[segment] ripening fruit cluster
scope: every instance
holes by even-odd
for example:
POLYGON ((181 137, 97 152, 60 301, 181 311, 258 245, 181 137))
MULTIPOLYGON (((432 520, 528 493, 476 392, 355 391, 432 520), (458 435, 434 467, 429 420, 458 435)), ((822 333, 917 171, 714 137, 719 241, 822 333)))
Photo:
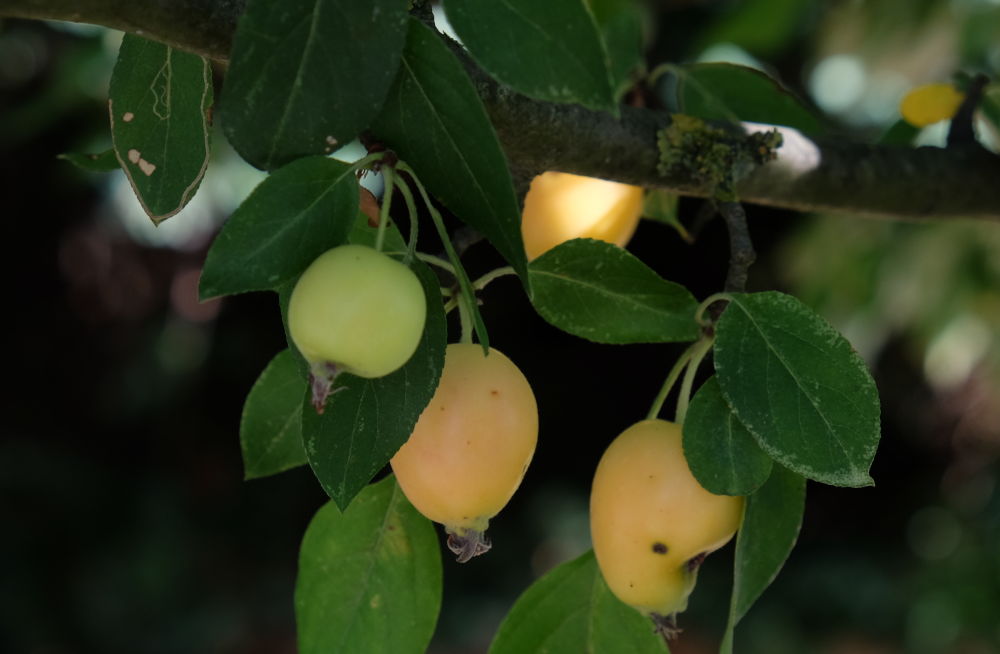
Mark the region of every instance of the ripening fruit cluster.
MULTIPOLYGON (((439 384, 407 441, 389 461, 401 489, 418 512, 445 526, 449 547, 462 563, 490 549, 486 528, 518 489, 536 449, 539 413, 531 386, 516 365, 501 352, 470 343, 448 344, 439 384)), ((590 503, 591 531, 596 560, 610 589, 620 600, 652 618, 662 632, 669 633, 672 616, 685 609, 703 558, 730 540, 742 521, 743 498, 714 495, 700 486, 684 460, 680 425, 660 420, 645 420, 626 429, 608 447, 595 470, 590 503)), ((342 372, 372 378, 390 374, 405 364, 419 345, 426 317, 426 296, 412 269, 367 246, 343 245, 325 252, 306 269, 294 288, 288 309, 289 332, 294 343, 311 365, 315 406, 321 412, 333 377, 342 372)), ((568 239, 586 236, 624 245, 634 231, 642 210, 642 188, 559 173, 545 173, 534 180, 525 202, 522 226, 529 259, 568 239)))

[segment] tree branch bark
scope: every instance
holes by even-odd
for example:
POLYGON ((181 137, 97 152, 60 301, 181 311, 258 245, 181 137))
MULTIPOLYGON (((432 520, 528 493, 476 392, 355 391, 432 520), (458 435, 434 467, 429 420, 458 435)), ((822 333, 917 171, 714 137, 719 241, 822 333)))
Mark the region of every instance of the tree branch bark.
MULTIPOLYGON (((815 142, 787 128, 777 161, 766 164, 741 181, 737 188, 741 201, 799 210, 819 210, 898 218, 932 218, 963 217, 1000 220, 1000 158, 975 144, 944 149, 882 146, 843 142, 815 142)), ((620 119, 579 107, 531 100, 498 84, 472 64, 468 68, 513 168, 522 171, 560 170, 705 197, 711 192, 692 179, 660 177, 655 168, 659 157, 655 132, 670 123, 667 113, 624 107, 620 119)), ((227 60, 237 19, 246 0, 0 0, 0 16, 93 23, 137 34, 222 62, 227 60)))

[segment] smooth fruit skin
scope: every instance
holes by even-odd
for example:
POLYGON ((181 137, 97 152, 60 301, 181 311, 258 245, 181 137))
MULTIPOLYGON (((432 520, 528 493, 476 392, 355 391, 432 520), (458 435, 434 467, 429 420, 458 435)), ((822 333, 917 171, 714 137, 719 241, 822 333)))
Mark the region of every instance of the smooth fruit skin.
POLYGON ((380 377, 395 371, 407 362, 419 344, 425 324, 426 304, 423 288, 415 274, 408 267, 369 247, 360 245, 341 245, 320 255, 302 274, 291 295, 288 311, 289 331, 294 344, 311 364, 331 364, 340 370, 366 378, 380 377))
POLYGON ((705 555, 728 542, 740 526, 743 510, 743 498, 715 495, 704 489, 691 474, 683 454, 681 426, 661 420, 645 420, 628 428, 613 441, 601 458, 594 477, 590 506, 591 531, 595 555, 608 586, 619 599, 646 614, 662 619, 684 610, 695 583, 698 567, 705 555))
POLYGON ((644 190, 640 187, 600 179, 557 172, 546 172, 534 178, 525 199, 522 217, 522 234, 528 259, 533 259, 564 241, 576 238, 593 238, 622 246, 626 245, 634 233, 642 214, 644 190))
POLYGON ((965 96, 949 84, 929 84, 914 88, 905 95, 900 104, 900 113, 906 121, 917 127, 924 127, 943 120, 951 119, 955 115, 965 96))
POLYGON ((477 539, 486 529, 490 520, 505 506, 520 484, 536 447, 538 428, 537 403, 528 381, 514 363, 499 351, 491 348, 487 357, 479 344, 449 344, 446 350, 445 363, 439 385, 407 441, 390 461, 401 489, 418 511, 435 522, 441 523, 453 537, 449 544, 462 561, 462 549, 468 558, 488 549, 488 544, 477 539), (465 551, 463 538, 473 541, 465 551))

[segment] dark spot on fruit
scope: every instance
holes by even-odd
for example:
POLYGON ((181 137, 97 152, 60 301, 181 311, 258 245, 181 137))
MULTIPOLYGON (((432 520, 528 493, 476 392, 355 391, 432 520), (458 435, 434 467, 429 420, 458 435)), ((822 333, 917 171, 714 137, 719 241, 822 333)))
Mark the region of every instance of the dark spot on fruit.
POLYGON ((466 443, 467 445, 471 445, 471 440, 467 440, 466 443))
POLYGON ((652 546, 652 551, 657 554, 661 554, 662 555, 667 553, 668 549, 667 545, 661 542, 654 542, 652 546))
POLYGON ((494 389, 492 390, 491 391, 491 395, 495 396, 499 395, 499 391, 495 389, 494 389))

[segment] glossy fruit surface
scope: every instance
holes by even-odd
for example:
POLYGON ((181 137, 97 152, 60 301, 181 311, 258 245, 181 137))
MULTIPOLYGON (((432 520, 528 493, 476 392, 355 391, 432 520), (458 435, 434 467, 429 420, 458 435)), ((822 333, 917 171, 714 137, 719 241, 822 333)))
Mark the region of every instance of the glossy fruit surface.
POLYGON ((594 477, 590 506, 591 531, 595 555, 608 586, 619 599, 644 613, 663 618, 684 610, 695 583, 698 568, 705 555, 729 542, 742 521, 743 498, 715 495, 702 488, 691 473, 683 454, 681 426, 661 420, 645 420, 628 428, 613 441, 601 458, 594 477))
POLYGON ((381 377, 395 371, 409 360, 420 341, 426 317, 426 303, 423 289, 416 275, 405 265, 367 246, 343 245, 323 253, 306 269, 293 290, 288 309, 288 324, 292 340, 308 361, 315 365, 331 364, 339 370, 367 378, 381 377))
POLYGON ((489 548, 481 537, 491 519, 505 506, 520 484, 535 449, 538 429, 537 405, 529 383, 517 367, 503 353, 491 348, 488 357, 477 344, 449 344, 446 350, 445 363, 440 382, 432 399, 421 415, 411 436, 390 461, 402 490, 413 505, 425 516, 444 525, 450 535, 449 545, 464 561, 489 548))
POLYGON ((917 87, 909 91, 900 103, 900 113, 906 121, 917 127, 924 127, 943 120, 952 119, 965 96, 949 84, 929 84, 917 87))
POLYGON ((642 213, 643 203, 643 188, 600 179, 557 172, 547 172, 535 177, 525 198, 522 220, 522 234, 527 255, 530 260, 565 241, 575 238, 592 238, 624 246, 634 234, 642 213))

